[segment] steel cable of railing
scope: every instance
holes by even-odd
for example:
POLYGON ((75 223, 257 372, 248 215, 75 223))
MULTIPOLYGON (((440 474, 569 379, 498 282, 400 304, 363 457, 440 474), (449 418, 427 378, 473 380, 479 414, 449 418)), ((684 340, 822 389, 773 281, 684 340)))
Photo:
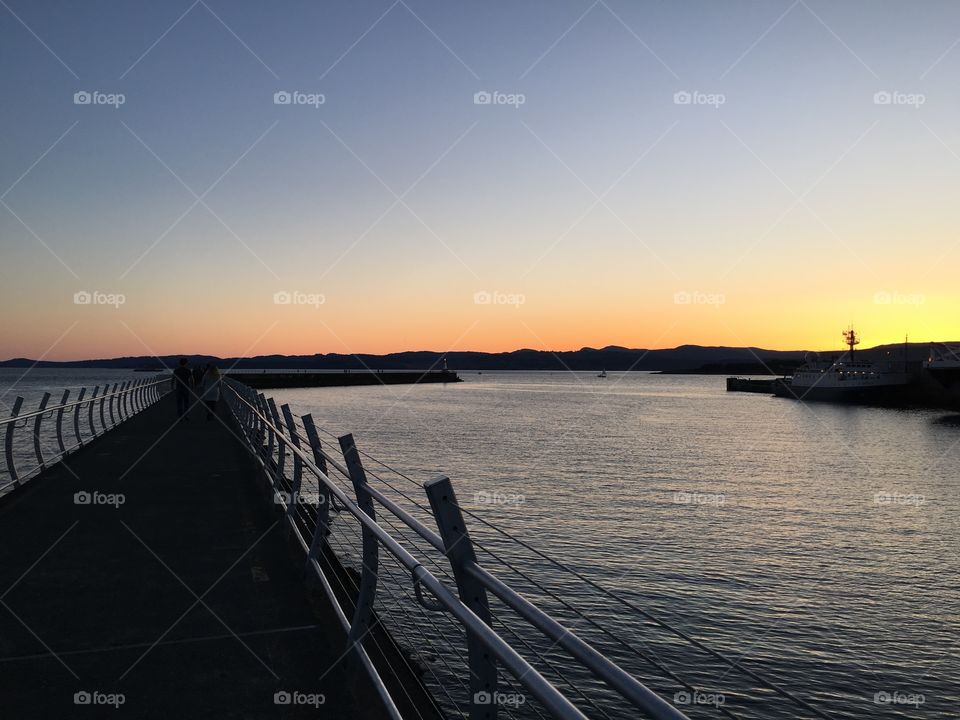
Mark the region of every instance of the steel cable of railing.
MULTIPOLYGON (((466 638, 465 634, 460 635, 456 638, 456 642, 451 642, 449 636, 442 630, 436 622, 431 619, 430 622, 440 636, 450 645, 454 647, 459 647, 459 644, 465 642, 466 638)), ((461 629, 445 614, 439 615, 447 620, 450 626, 459 631, 461 629)), ((399 532, 399 528, 390 520, 385 517, 383 519, 394 529, 399 532)), ((414 596, 414 602, 416 602, 418 607, 422 607, 414 596)), ((423 616, 426 618, 432 618, 433 614, 423 616)), ((403 581, 403 586, 406 587, 406 580, 403 581)))
MULTIPOLYGON (((523 577, 535 587, 552 598, 618 643, 654 667, 660 672, 691 692, 697 690, 694 686, 683 679, 660 662, 651 658, 630 645, 576 608, 540 584, 476 540, 473 544, 492 556, 499 562, 523 577)), ((371 475, 426 512, 431 512, 426 507, 379 476, 371 469, 367 468, 367 474, 371 475)), ((406 475, 366 452, 360 451, 363 456, 384 467, 395 474, 420 488, 421 486, 406 475)), ((723 713, 729 717, 736 718, 737 716, 724 708, 720 708, 723 713)), ((326 429, 320 428, 330 437, 336 437, 326 429)), ((460 506, 461 511, 465 510, 460 506)))
MULTIPOLYGON (((292 495, 292 489, 290 483, 289 478, 282 476, 278 473, 273 473, 277 482, 282 482, 282 486, 291 490, 291 492, 288 496, 292 495)), ((375 637, 373 638, 379 650, 388 664, 392 673, 396 675, 396 671, 390 663, 387 655, 383 651, 375 637)), ((341 552, 343 552, 343 542, 338 534, 332 534, 328 539, 337 543, 337 545, 341 547, 341 552)), ((348 592, 348 590, 337 573, 333 573, 336 578, 339 585, 344 592, 348 592)), ((355 584, 351 576, 347 574, 350 581, 355 584)), ((303 543, 305 548, 307 548, 302 537, 300 542, 303 543)), ((356 551, 355 543, 352 548, 355 553, 356 551)), ((359 552, 356 556, 360 557, 359 552)), ((404 660, 406 662, 405 657, 404 660)), ((406 692, 405 687, 404 690, 406 692)))
MULTIPOLYGON (((458 504, 458 509, 500 534, 588 584, 600 593, 617 601, 634 611, 639 613, 655 624, 673 633, 724 663, 732 669, 736 669, 763 684, 769 689, 800 706, 819 717, 831 720, 831 716, 821 711, 772 681, 732 660, 652 614, 608 590, 545 553, 533 547, 463 506, 458 504)), ((423 486, 400 471, 366 452, 360 451, 363 456, 387 469, 417 487, 423 486)), ((661 672, 665 672, 689 690, 694 688, 666 668, 661 668, 661 672)), ((574 612, 606 633, 610 633, 590 619, 575 607, 567 606, 574 612)), ((736 717, 723 708, 719 708, 729 716, 736 717)), ((541 585, 534 583, 540 590, 546 590, 541 585)), ((650 664, 656 664, 651 659, 645 658, 650 664)), ((640 652, 628 645, 634 653, 640 652)), ((330 432, 324 429, 325 433, 332 436, 330 432)), ((474 540, 474 545, 482 546, 474 540)), ((618 637, 619 644, 624 644, 618 637)), ((511 567, 516 573, 516 568, 511 567)), ((528 581, 534 582, 528 577, 528 581)))
MULTIPOLYGON (((276 440, 279 455, 278 470, 282 471, 284 454, 288 451, 316 476, 361 525, 365 536, 369 534, 392 554, 396 561, 412 573, 414 581, 422 586, 471 633, 476 641, 538 699, 550 713, 560 717, 585 718, 578 709, 468 607, 461 602, 445 584, 441 582, 356 503, 311 460, 298 445, 290 442, 281 429, 275 408, 271 401, 272 419, 260 411, 265 402, 261 394, 256 405, 252 404, 253 393, 243 390, 231 394, 242 415, 255 417, 260 429, 270 428, 271 445, 276 440)), ((638 708, 656 717, 681 718, 685 716, 590 647, 575 637, 565 643, 576 651, 576 656, 589 670, 608 682, 638 708)), ((487 579, 495 591, 523 609, 525 618, 542 631, 554 636, 569 634, 558 624, 514 592, 487 579)), ((399 518, 432 543, 437 534, 423 528, 421 523, 398 514, 399 518)), ((352 478, 357 493, 369 493, 360 465, 355 465, 359 475, 352 478)), ((442 500, 436 491, 442 486, 449 489, 449 481, 442 477, 432 484, 431 505, 442 500)), ((355 447, 350 439, 350 452, 355 452, 355 447)), ((346 453, 347 448, 341 439, 341 445, 346 453)), ((333 465, 343 472, 338 462, 333 465)))
MULTIPOLYGON (((475 546, 505 565, 529 582, 532 586, 573 612, 574 618, 580 618, 598 630, 628 651, 648 663, 665 677, 669 678, 692 693, 696 692, 697 688, 664 665, 661 661, 651 658, 627 643, 620 637, 615 635, 578 609, 568 603, 512 564, 507 562, 494 552, 478 541, 474 540, 475 546)), ((544 654, 536 654, 563 679, 569 681, 549 660, 544 654)), ((737 718, 734 713, 723 707, 717 709, 728 717, 737 718)), ((499 618, 502 626, 514 636, 518 636, 506 622, 499 618)), ((528 648, 529 645, 522 636, 518 637, 528 648)), ((586 697, 587 703, 594 704, 590 698, 586 697)), ((507 608, 513 610, 516 608, 507 608)))
MULTIPOLYGON (((457 672, 450 666, 443 648, 438 648, 428 634, 421 632, 423 638, 427 643, 431 651, 431 655, 439 659, 450 678, 454 681, 459 683, 459 687, 469 695, 469 686, 463 681, 463 672, 457 672)), ((450 694, 445 685, 430 665, 428 660, 422 664, 430 673, 453 707, 459 709, 459 705, 450 694)), ((414 645, 402 622, 391 623, 391 628, 399 630, 412 652, 414 645)), ((411 597, 410 591, 406 589, 406 585, 400 582, 395 582, 394 587, 402 588, 408 602, 415 603, 416 599, 411 597)), ((397 595, 389 585, 384 585, 390 597, 399 606, 397 595)), ((440 636, 448 647, 457 647, 449 642, 449 638, 443 633, 437 629, 440 636)), ((469 665, 460 653, 457 657, 469 673, 469 665)), ((391 571, 387 571, 390 576, 391 580, 397 580, 391 571)))
MULTIPOLYGON (((514 691, 515 687, 511 678, 502 671, 502 669, 498 669, 498 686, 508 688, 514 691)), ((526 705, 542 720, 547 720, 547 719, 536 705, 532 703, 528 705, 524 701, 524 705, 526 705)), ((509 705, 501 705, 500 709, 507 708, 509 713, 509 705)), ((522 693, 513 693, 516 695, 520 695, 522 693)), ((511 717, 514 717, 511 711, 510 713, 511 717)), ((498 692, 504 692, 499 690, 498 690, 498 692)))
MULTIPOLYGON (((276 434, 278 444, 283 442, 283 436, 279 429, 245 398, 244 398, 228 380, 225 384, 227 404, 231 407, 234 417, 241 426, 251 422, 251 432, 247 436, 254 434, 253 422, 256 417, 256 434, 265 433, 269 436, 272 448, 276 434), (237 400, 244 405, 236 405, 237 400)), ((362 645, 355 644, 347 648, 354 651, 364 669, 369 675, 375 690, 383 702, 386 710, 394 720, 402 720, 394 701, 362 645)), ((335 614, 345 631, 350 632, 351 624, 336 598, 334 591, 320 565, 317 558, 310 555, 309 547, 295 524, 291 524, 293 531, 302 547, 308 550, 308 566, 313 568, 333 606, 335 614)), ((250 452, 259 459, 266 474, 272 485, 273 501, 278 497, 276 485, 279 467, 273 465, 272 453, 268 450, 265 454, 258 438, 255 450, 251 448, 250 452)), ((320 478, 325 477, 312 462, 307 461, 307 467, 320 478)))
MULTIPOLYGON (((415 703, 407 691, 406 684, 402 682, 399 675, 390 661, 388 653, 385 652, 378 639, 375 632, 368 632, 366 637, 371 638, 378 651, 380 656, 386 664, 394 678, 398 681, 408 700, 413 707, 419 717, 424 720, 423 716, 420 712, 415 703)), ((347 597, 350 597, 351 593, 337 573, 332 573, 347 597)), ((402 652, 399 654, 410 673, 415 674, 415 672, 402 652)), ((354 587, 355 591, 359 594, 359 586, 353 578, 347 572, 347 578, 354 587)), ((431 696, 431 700, 436 708, 435 702, 431 696)), ((338 537, 338 544, 341 542, 338 537)))
MULTIPOLYGON (((624 648, 657 669, 664 676, 670 678, 689 691, 694 692, 697 688, 672 671, 658 659, 653 659, 625 641, 619 636, 613 633, 579 610, 506 560, 474 538, 474 545, 514 572, 521 576, 539 590, 553 599, 624 648)), ((719 710, 729 717, 738 718, 735 714, 721 706, 719 710)))
POLYGON ((716 651, 681 630, 662 620, 658 617, 602 586, 550 556, 540 551, 495 525, 485 520, 477 514, 459 505, 461 511, 561 569, 571 574, 605 596, 613 599, 656 624, 690 643, 724 663, 731 669, 736 669, 763 684, 769 689, 825 720, 832 720, 831 716, 821 711, 772 681, 742 665, 740 661, 735 661, 716 651))
POLYGON ((539 653, 525 638, 514 630, 491 610, 491 619, 492 623, 499 622, 499 626, 503 628, 522 643, 531 653, 540 657, 545 664, 585 701, 589 704, 597 711, 610 720, 610 716, 601 708, 580 688, 577 686, 558 668, 543 654, 539 653))
MULTIPOLYGON (((593 589, 638 613, 654 624, 672 633, 725 664, 728 668, 737 670, 757 681, 784 698, 825 720, 831 720, 831 716, 798 697, 775 682, 731 659, 649 612, 586 577, 547 554, 533 547, 485 519, 476 513, 458 504, 458 508, 462 512, 566 572, 589 584, 593 589)), ((655 667, 661 672, 691 691, 695 688, 664 666, 641 653, 605 628, 586 616, 582 611, 559 598, 528 576, 524 575, 526 579, 561 603, 593 626, 655 667)), ((365 451, 360 450, 361 455, 388 470, 417 488, 423 486, 402 472, 365 451)), ((429 512, 420 502, 401 491, 368 468, 367 472, 424 511, 429 512)), ((326 429, 318 426, 318 430, 333 438, 338 437, 326 429)), ((515 572, 519 572, 516 568, 497 556, 498 561, 508 566, 515 572)), ((718 708, 728 716, 737 717, 726 708, 718 708)), ((491 551, 475 540, 474 544, 493 555, 491 551)))
MULTIPOLYGON (((536 587, 548 595, 557 600, 575 614, 593 625, 659 670, 663 675, 672 679, 680 685, 691 691, 695 691, 695 687, 667 668, 663 664, 648 657, 623 641, 589 618, 576 608, 567 603, 525 574, 519 573, 536 587)), ((426 512, 431 513, 429 509, 378 475, 373 470, 366 468, 367 475, 371 475, 382 482, 412 503, 426 512)), ((406 475, 366 452, 360 451, 362 456, 386 468, 391 472, 421 489, 422 487, 406 475)), ((519 572, 516 568, 508 563, 475 540, 474 544, 482 549, 515 572, 519 572)), ((732 718, 737 718, 734 714, 727 710, 720 708, 726 715, 732 718)), ((328 461, 337 466, 336 458, 327 455, 328 461)), ((331 437, 337 437, 324 428, 318 428, 331 437)), ((420 528, 411 525, 413 530, 423 532, 420 528)))

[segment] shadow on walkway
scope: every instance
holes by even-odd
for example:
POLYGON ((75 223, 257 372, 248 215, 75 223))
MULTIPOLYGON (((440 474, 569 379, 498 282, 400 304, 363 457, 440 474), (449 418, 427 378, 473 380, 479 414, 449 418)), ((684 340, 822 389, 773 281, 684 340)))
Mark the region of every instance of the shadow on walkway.
POLYGON ((233 434, 233 425, 222 412, 218 420, 205 421, 202 408, 194 408, 189 422, 174 423, 174 401, 169 395, 0 501, 0 669, 3 718, 127 717, 150 718, 383 717, 367 678, 343 665, 344 636, 326 600, 306 592, 300 562, 291 554, 277 513, 272 513, 259 488, 261 471, 233 434), (275 704, 275 693, 291 693, 292 705, 275 704))

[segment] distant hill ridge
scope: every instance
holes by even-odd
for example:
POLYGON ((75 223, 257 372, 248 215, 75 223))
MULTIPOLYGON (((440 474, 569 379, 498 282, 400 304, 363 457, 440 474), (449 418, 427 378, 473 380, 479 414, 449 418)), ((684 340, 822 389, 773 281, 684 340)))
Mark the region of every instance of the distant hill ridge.
MULTIPOLYGON (((776 373, 795 367, 805 359, 808 350, 781 351, 752 347, 702 346, 689 344, 670 349, 632 349, 611 345, 600 349, 586 347, 573 351, 549 351, 526 349, 496 353, 465 351, 442 352, 432 351, 407 351, 381 355, 367 354, 264 355, 245 358, 221 358, 209 355, 186 354, 155 357, 143 356, 71 361, 38 361, 22 358, 0 361, 0 367, 93 368, 139 369, 172 367, 182 357, 188 358, 192 364, 209 363, 240 369, 302 369, 335 370, 339 369, 418 370, 440 366, 444 357, 452 370, 530 370, 549 371, 576 370, 589 371, 603 369, 610 371, 641 370, 647 371, 690 372, 698 370, 741 372, 760 371, 766 364, 776 373)), ((857 351, 869 359, 889 358, 898 360, 904 358, 904 344, 892 344, 857 351)), ((906 350, 911 363, 926 359, 930 343, 911 343, 906 350)), ((823 357, 840 355, 838 350, 818 353, 823 357)))

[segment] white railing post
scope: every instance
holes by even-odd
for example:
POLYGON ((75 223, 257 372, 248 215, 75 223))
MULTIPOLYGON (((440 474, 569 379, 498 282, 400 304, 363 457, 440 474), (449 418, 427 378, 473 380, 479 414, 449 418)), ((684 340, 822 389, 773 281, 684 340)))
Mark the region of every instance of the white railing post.
POLYGON ((122 401, 120 408, 121 419, 125 420, 129 418, 129 400, 131 381, 127 381, 124 385, 121 397, 122 401))
POLYGON ((114 396, 120 384, 114 383, 112 390, 108 390, 107 396, 109 399, 109 408, 110 424, 111 428, 116 426, 116 421, 114 411, 114 396))
POLYGON ((267 399, 267 403, 273 425, 277 430, 278 436, 277 441, 278 445, 277 448, 278 460, 277 458, 276 482, 281 482, 284 477, 284 470, 286 455, 286 446, 282 439, 283 432, 279 414, 273 397, 267 399))
POLYGON ((57 413, 56 428, 56 437, 60 454, 62 455, 66 454, 66 450, 64 441, 62 424, 64 415, 64 405, 66 404, 70 394, 70 389, 65 389, 61 399, 57 413))
MULTIPOLYGON (((492 624, 486 588, 466 570, 470 566, 476 564, 476 555, 450 480, 444 476, 439 476, 423 484, 443 541, 446 555, 451 565, 461 601, 487 625, 492 624)), ((467 640, 470 676, 471 707, 470 720, 495 720, 497 713, 496 695, 497 691, 497 670, 496 661, 476 635, 468 630, 467 640)))
MULTIPOLYGON (((265 458, 268 469, 272 474, 274 471, 272 466, 273 462, 273 454, 275 443, 275 433, 271 425, 264 419, 269 418, 270 414, 266 398, 263 393, 258 393, 257 398, 257 403, 260 410, 260 414, 264 420, 262 420, 267 436, 266 458, 265 458)), ((261 447, 261 455, 263 449, 261 447)))
POLYGON ((96 400, 99 389, 99 386, 95 386, 90 401, 88 419, 90 431, 91 431, 91 439, 96 437, 98 435, 94 422, 94 412, 96 404, 96 400))
MULTIPOLYGON (((348 649, 355 650, 367 634, 373 621, 379 566, 379 542, 373 530, 363 524, 362 533, 362 561, 361 576, 354 614, 348 635, 348 649)), ((366 487, 366 476, 352 434, 348 434, 338 438, 350 478, 354 487, 358 508, 373 520, 376 519, 373 501, 366 487)))
POLYGON ((74 432, 77 442, 77 446, 79 447, 83 445, 82 436, 80 428, 80 414, 82 406, 82 402, 86 391, 86 387, 81 387, 77 400, 77 404, 75 407, 73 422, 74 432))
MULTIPOLYGON (((326 544, 329 533, 329 509, 331 501, 331 495, 326 483, 318 479, 318 492, 316 526, 308 554, 307 565, 312 560, 316 559, 326 544)), ((311 413, 301 417, 312 451, 314 462, 323 474, 327 475, 327 465, 315 424, 311 413)))
POLYGON ((110 393, 110 387, 108 383, 104 388, 104 392, 100 395, 99 412, 101 427, 101 434, 105 432, 108 429, 105 417, 105 405, 107 397, 110 393))
MULTIPOLYGON (((298 453, 293 453, 293 476, 290 493, 286 510, 286 515, 289 522, 288 531, 292 530, 292 526, 296 521, 295 508, 299 502, 302 480, 302 461, 298 453)), ((295 426, 292 412, 288 404, 284 404, 281 409, 285 420, 290 440, 294 447, 300 449, 301 445, 295 426)))
POLYGON ((33 431, 34 448, 38 466, 41 469, 45 468, 45 464, 41 447, 41 443, 40 432, 42 423, 45 413, 43 412, 46 408, 51 396, 49 392, 45 392, 38 406, 38 413, 35 417, 33 431))
MULTIPOLYGON (((5 453, 8 472, 15 487, 20 485, 14 458, 13 448, 16 420, 13 420, 7 424, 5 438, 5 453)), ((15 400, 11 412, 11 418, 15 418, 18 416, 23 403, 23 398, 18 396, 15 400)))

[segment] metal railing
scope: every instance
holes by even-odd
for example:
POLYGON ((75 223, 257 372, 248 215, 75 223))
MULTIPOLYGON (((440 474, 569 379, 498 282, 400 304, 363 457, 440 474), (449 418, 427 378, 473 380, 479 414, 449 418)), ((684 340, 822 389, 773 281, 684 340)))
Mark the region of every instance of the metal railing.
POLYGON ((6 475, 0 482, 0 493, 18 487, 32 477, 152 404, 163 395, 163 389, 171 383, 169 376, 157 376, 102 386, 96 385, 88 396, 86 387, 80 388, 75 400, 70 400, 71 390, 65 388, 58 404, 50 406, 51 392, 45 392, 35 410, 23 412, 24 397, 17 396, 13 402, 10 417, 0 420, 0 430, 3 434, 6 475), (36 462, 28 470, 22 470, 17 464, 33 458, 36 462), (55 418, 54 426, 44 426, 44 419, 55 418), (29 432, 16 432, 29 428, 29 432))
POLYGON ((437 525, 437 533, 371 483, 352 435, 338 437, 342 459, 333 455, 323 446, 311 415, 301 416, 299 425, 287 404, 278 410, 274 401, 235 381, 226 380, 224 394, 254 456, 261 462, 271 482, 274 501, 283 505, 287 527, 306 553, 306 568, 318 577, 348 637, 347 649, 366 669, 392 718, 402 717, 370 653, 382 661, 386 656, 371 630, 404 608, 421 618, 433 616, 431 633, 423 633, 407 614, 402 622, 386 623, 390 635, 406 641, 408 653, 425 644, 445 668, 424 667, 416 658, 400 660, 416 673, 416 665, 435 675, 437 687, 448 696, 443 707, 475 720, 494 720, 531 701, 527 710, 566 720, 587 717, 574 701, 597 705, 575 687, 565 694, 532 664, 551 663, 547 655, 528 647, 527 657, 495 629, 490 605, 493 599, 545 638, 554 654, 560 651, 617 696, 617 702, 653 719, 683 720, 685 715, 480 564, 450 479, 441 475, 423 484, 429 509, 420 504, 437 525), (359 578, 348 587, 335 573, 324 573, 319 560, 325 551, 360 564, 359 578), (354 599, 352 613, 338 598, 333 582, 354 599), (413 631, 414 643, 404 636, 413 631))

